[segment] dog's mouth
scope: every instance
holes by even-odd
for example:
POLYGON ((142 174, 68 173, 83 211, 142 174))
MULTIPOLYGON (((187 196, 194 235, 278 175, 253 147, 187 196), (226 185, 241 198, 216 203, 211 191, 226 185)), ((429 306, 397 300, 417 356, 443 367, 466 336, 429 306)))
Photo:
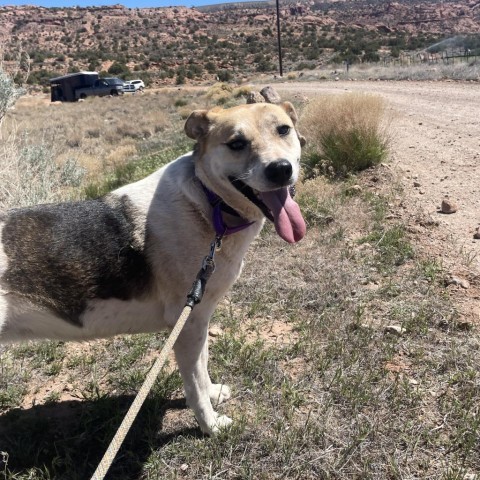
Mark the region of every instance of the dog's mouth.
POLYGON ((266 218, 274 223, 277 233, 281 238, 290 243, 294 243, 300 241, 304 236, 306 232, 306 226, 299 207, 297 203, 292 198, 288 186, 271 191, 263 192, 256 192, 241 180, 229 177, 230 181, 235 188, 260 209, 266 218))

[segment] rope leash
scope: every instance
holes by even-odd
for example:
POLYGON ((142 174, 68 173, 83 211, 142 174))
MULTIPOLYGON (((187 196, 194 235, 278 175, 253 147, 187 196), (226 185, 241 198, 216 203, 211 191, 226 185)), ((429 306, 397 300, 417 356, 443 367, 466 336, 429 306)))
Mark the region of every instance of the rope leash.
POLYGON ((210 246, 210 252, 203 260, 202 266, 187 296, 187 302, 180 316, 171 332, 151 370, 148 373, 142 385, 116 433, 98 466, 90 480, 103 480, 106 475, 143 404, 176 341, 189 317, 190 314, 196 304, 200 303, 204 292, 207 281, 215 269, 214 257, 215 251, 220 249, 222 237, 218 235, 210 246))

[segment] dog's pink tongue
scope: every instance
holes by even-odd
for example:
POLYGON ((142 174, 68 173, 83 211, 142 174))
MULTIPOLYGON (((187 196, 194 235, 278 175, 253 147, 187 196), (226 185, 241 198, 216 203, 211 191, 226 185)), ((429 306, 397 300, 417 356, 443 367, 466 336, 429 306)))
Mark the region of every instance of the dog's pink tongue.
POLYGON ((281 238, 290 243, 294 243, 300 241, 304 236, 306 232, 306 226, 299 207, 297 203, 291 198, 288 187, 277 190, 268 192, 262 192, 260 196, 262 200, 272 213, 274 218, 275 227, 277 232, 281 238))

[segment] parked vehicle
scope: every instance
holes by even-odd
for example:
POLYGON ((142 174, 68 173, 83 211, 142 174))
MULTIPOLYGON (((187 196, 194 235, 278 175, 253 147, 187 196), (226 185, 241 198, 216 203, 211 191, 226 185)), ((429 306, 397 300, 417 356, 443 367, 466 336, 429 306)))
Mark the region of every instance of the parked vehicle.
POLYGON ((99 78, 99 74, 96 72, 83 71, 78 73, 73 73, 50 79, 51 91, 51 101, 73 102, 77 100, 76 91, 78 89, 89 87, 93 85, 99 78))
POLYGON ((124 81, 118 78, 111 77, 100 79, 98 72, 84 72, 74 73, 59 77, 54 78, 50 80, 51 88, 51 101, 76 101, 80 99, 84 99, 89 96, 104 96, 111 95, 115 96, 123 94, 124 81))
POLYGON ((112 78, 105 78, 96 80, 93 85, 83 88, 79 88, 75 90, 76 99, 84 99, 89 96, 105 96, 109 95, 116 96, 120 95, 124 93, 124 81, 118 78, 110 77, 112 78))
POLYGON ((138 91, 143 91, 145 87, 145 85, 143 81, 139 79, 134 79, 136 80, 126 81, 124 87, 124 92, 127 93, 134 93, 138 91))
POLYGON ((137 90, 134 85, 127 83, 126 82, 123 88, 125 94, 126 93, 135 93, 137 90))

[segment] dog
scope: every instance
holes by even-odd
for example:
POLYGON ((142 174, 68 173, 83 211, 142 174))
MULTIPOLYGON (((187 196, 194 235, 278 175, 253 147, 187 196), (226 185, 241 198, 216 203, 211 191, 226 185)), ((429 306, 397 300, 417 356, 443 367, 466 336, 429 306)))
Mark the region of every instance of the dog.
POLYGON ((124 186, 98 199, 13 209, 0 215, 0 342, 5 343, 44 338, 79 341, 116 335, 152 332, 173 327, 185 303, 186 295, 214 239, 222 237, 222 246, 215 256, 216 268, 207 285, 202 302, 196 306, 175 345, 174 350, 184 385, 186 399, 204 433, 212 434, 231 423, 231 419, 214 411, 212 403, 219 403, 230 398, 230 388, 225 385, 212 383, 207 370, 209 320, 219 301, 240 275, 246 251, 269 217, 280 237, 290 243, 300 241, 307 231, 298 205, 291 197, 289 189, 298 179, 303 138, 296 129, 297 115, 291 103, 286 102, 280 105, 266 104, 243 105, 223 110, 219 108, 194 111, 186 120, 185 133, 197 142, 194 149, 138 182, 124 186))

